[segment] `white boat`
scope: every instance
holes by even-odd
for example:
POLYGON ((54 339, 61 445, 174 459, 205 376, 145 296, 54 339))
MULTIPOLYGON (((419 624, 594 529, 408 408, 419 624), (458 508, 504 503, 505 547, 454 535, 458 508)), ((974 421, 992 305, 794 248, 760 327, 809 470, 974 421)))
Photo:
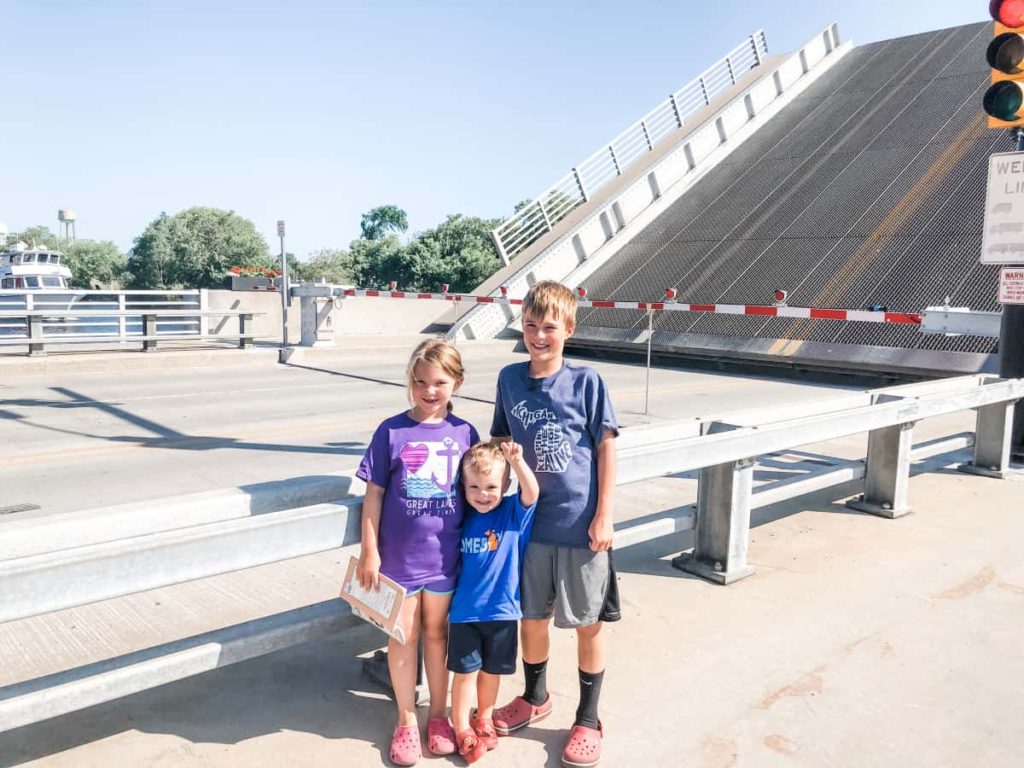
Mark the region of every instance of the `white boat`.
POLYGON ((0 255, 0 289, 10 289, 22 291, 53 290, 67 290, 71 274, 70 268, 61 263, 63 254, 58 251, 36 246, 31 247, 19 242, 0 255))

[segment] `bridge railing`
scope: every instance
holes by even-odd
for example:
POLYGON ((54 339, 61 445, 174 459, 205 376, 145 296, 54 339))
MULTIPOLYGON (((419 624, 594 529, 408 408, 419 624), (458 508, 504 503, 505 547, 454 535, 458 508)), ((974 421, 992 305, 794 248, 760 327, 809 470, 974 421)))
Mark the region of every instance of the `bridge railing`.
MULTIPOLYGON (((699 470, 697 508, 683 507, 616 525, 616 546, 629 546, 690 529, 694 531, 693 551, 674 560, 676 566, 723 585, 753 573, 747 558, 751 509, 864 477, 863 493, 850 507, 890 519, 909 512, 909 478, 912 461, 973 446, 973 460, 959 467, 966 472, 1000 478, 1008 470, 1013 404, 1024 397, 1024 379, 1003 379, 978 375, 851 393, 830 400, 624 429, 618 443, 619 484, 699 470), (866 460, 823 460, 823 469, 753 488, 753 471, 757 458, 811 444, 865 432, 869 434, 866 460), (915 446, 911 438, 916 421, 971 409, 978 411, 974 436, 961 434, 915 446)), ((167 530, 164 513, 149 536, 136 527, 131 538, 50 551, 43 545, 38 553, 0 561, 0 622, 279 560, 358 543, 360 497, 353 495, 341 500, 191 527, 184 533, 167 530)), ((312 605, 0 689, 0 731, 22 726, 347 629, 359 623, 340 599, 312 605)))
POLYGON ((652 151, 661 139, 682 127, 689 117, 708 106, 717 96, 737 82, 742 75, 761 64, 768 54, 764 30, 758 30, 693 80, 686 84, 617 136, 574 167, 571 171, 497 227, 492 234, 499 253, 506 263, 534 243, 576 208, 587 201, 634 163, 652 151))

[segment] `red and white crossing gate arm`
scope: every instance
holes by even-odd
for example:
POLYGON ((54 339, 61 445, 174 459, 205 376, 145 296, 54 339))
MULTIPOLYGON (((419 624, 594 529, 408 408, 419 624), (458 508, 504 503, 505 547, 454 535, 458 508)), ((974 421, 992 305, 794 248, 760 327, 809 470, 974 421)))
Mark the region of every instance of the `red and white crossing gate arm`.
MULTIPOLYGON (((602 300, 592 300, 584 297, 577 300, 578 308, 630 309, 645 312, 692 312, 784 318, 920 325, 922 321, 920 313, 798 307, 781 304, 772 305, 700 304, 677 302, 637 302, 602 300)), ((426 300, 436 300, 465 303, 521 305, 524 300, 499 296, 480 296, 452 293, 421 293, 393 290, 374 290, 344 289, 343 296, 378 298, 426 300)))

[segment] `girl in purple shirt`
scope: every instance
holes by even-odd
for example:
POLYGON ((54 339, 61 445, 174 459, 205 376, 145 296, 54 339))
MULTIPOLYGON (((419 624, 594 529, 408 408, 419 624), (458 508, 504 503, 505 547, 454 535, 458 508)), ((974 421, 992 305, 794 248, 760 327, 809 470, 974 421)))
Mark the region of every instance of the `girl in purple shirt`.
POLYGON ((423 637, 425 669, 430 693, 430 713, 428 723, 428 750, 441 756, 455 752, 455 735, 446 712, 448 677, 446 665, 447 619, 459 561, 459 532, 464 511, 456 480, 462 454, 480 439, 474 427, 451 413, 451 399, 465 378, 460 353, 445 340, 431 339, 417 346, 407 368, 410 409, 385 420, 376 431, 356 473, 367 483, 362 515, 362 544, 356 576, 364 588, 377 587, 380 572, 404 586, 408 594, 400 621, 407 630, 406 644, 388 640, 388 664, 398 710, 398 722, 391 741, 390 758, 396 765, 413 765, 423 755, 414 701, 418 639, 423 637))

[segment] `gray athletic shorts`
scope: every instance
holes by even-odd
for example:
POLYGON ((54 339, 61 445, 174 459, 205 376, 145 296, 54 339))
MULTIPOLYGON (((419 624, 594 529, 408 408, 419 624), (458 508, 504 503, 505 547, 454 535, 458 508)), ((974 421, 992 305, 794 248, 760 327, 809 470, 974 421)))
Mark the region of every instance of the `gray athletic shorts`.
POLYGON ((522 568, 521 599, 523 618, 529 620, 554 619, 555 626, 561 628, 576 628, 591 625, 598 621, 607 596, 611 570, 608 551, 594 552, 587 548, 572 548, 532 542, 527 547, 522 568))

